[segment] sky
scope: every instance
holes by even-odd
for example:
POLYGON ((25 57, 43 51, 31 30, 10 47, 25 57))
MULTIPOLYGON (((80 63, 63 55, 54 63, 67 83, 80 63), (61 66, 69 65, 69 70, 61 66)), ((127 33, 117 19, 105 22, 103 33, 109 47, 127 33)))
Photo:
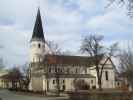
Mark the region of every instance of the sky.
POLYGON ((110 45, 111 43, 118 42, 123 46, 124 46, 125 41, 127 41, 132 40, 133 36, 132 29, 133 24, 131 19, 127 16, 127 12, 126 7, 119 5, 118 7, 115 3, 110 6, 111 7, 106 7, 108 4, 107 0, 0 0, 0 57, 3 58, 5 65, 9 67, 16 65, 20 65, 29 62, 29 50, 30 50, 29 46, 32 33, 38 8, 40 8, 43 26, 45 38, 48 40, 53 41, 58 44, 60 48, 64 51, 71 51, 74 55, 78 55, 79 53, 79 49, 81 44, 81 40, 86 36, 90 34, 97 34, 104 35, 104 40, 106 45, 110 45))

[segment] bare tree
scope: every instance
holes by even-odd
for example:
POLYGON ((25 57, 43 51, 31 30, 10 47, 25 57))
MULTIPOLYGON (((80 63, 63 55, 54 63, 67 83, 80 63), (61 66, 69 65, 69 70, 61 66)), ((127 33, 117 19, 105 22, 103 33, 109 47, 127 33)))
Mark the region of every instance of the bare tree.
POLYGON ((28 89, 31 77, 30 76, 30 69, 28 65, 28 63, 26 63, 22 66, 21 67, 21 71, 23 78, 23 86, 27 91, 28 89))
POLYGON ((59 54, 60 56, 61 52, 61 49, 60 49, 58 44, 53 41, 48 41, 47 44, 49 48, 53 55, 54 54, 59 54))
POLYGON ((74 82, 73 83, 75 84, 73 84, 75 89, 75 92, 77 92, 77 90, 86 90, 90 89, 90 87, 88 83, 85 81, 80 79, 76 80, 78 79, 74 80, 74 82))
POLYGON ((133 77, 132 79, 133 75, 133 53, 132 48, 130 45, 127 50, 122 50, 119 57, 120 63, 121 74, 122 74, 126 77, 129 84, 133 89, 133 77))
POLYGON ((58 44, 53 41, 47 41, 46 43, 48 46, 51 52, 51 54, 56 55, 72 55, 72 52, 68 50, 63 50, 65 51, 61 50, 61 49, 58 44))
POLYGON ((133 16, 133 0, 108 0, 109 2, 107 5, 108 8, 110 6, 114 3, 118 3, 116 4, 120 5, 126 6, 128 12, 128 16, 132 18, 133 16))
POLYGON ((97 74, 98 84, 100 91, 102 88, 102 82, 101 82, 103 70, 108 60, 111 59, 111 58, 116 50, 115 48, 117 47, 117 43, 113 44, 109 49, 105 49, 107 48, 103 45, 102 44, 103 36, 99 35, 92 35, 85 37, 82 42, 81 46, 80 50, 81 48, 82 53, 87 53, 89 57, 93 58, 92 59, 93 65, 94 63, 95 69, 97 74), (104 58, 105 59, 103 63, 102 65, 101 62, 104 58))
POLYGON ((17 89, 22 87, 22 80, 23 76, 22 78, 22 73, 21 73, 19 68, 15 67, 14 66, 11 70, 10 68, 8 75, 7 73, 7 77, 9 81, 9 83, 10 81, 12 85, 12 89, 17 89), (19 83, 19 87, 18 85, 19 83))
MULTIPOLYGON (((53 41, 48 41, 47 44, 50 50, 52 55, 61 55, 61 49, 60 49, 58 44, 53 41)), ((55 71, 54 75, 55 73, 56 86, 57 92, 56 90, 58 97, 60 94, 60 70, 57 69, 59 69, 57 64, 55 64, 55 71)), ((49 73, 49 69, 47 65, 47 71, 46 69, 47 73, 46 71, 46 76, 47 80, 46 78, 47 82, 47 87, 49 83, 48 81, 48 77, 47 76, 50 74, 54 74, 50 72, 49 73)), ((48 87, 47 88, 48 90, 48 87)))
MULTIPOLYGON (((47 89, 48 92, 49 90, 49 80, 48 77, 49 79, 49 75, 50 77, 52 73, 53 74, 55 79, 56 89, 57 96, 61 95, 60 94, 60 73, 61 75, 59 68, 59 67, 56 62, 54 65, 54 72, 51 71, 51 67, 50 66, 46 66, 45 68, 46 72, 45 76, 46 75, 47 89)), ((46 60, 46 62, 47 62, 47 61, 46 60)))
POLYGON ((4 62, 2 57, 1 59, 0 57, 0 69, 1 71, 4 67, 5 68, 4 62))
POLYGON ((66 51, 61 52, 61 55, 72 55, 74 54, 70 51, 68 50, 64 50, 66 51))
POLYGON ((60 67, 59 69, 57 65, 55 65, 55 73, 56 83, 57 95, 58 97, 60 94, 60 73, 61 75, 60 71, 60 67))

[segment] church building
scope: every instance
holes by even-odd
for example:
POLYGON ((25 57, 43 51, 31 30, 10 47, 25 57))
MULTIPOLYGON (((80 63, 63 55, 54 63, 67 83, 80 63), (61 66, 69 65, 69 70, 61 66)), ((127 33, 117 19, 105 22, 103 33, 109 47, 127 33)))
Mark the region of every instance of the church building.
MULTIPOLYGON (((46 42, 42 25, 40 10, 38 9, 37 15, 34 28, 33 31, 32 37, 30 41, 30 73, 31 81, 30 79, 29 89, 33 91, 54 91, 58 89, 61 91, 72 91, 76 89, 77 83, 79 84, 80 83, 85 85, 81 88, 84 89, 93 89, 98 88, 96 71, 92 62, 92 58, 85 56, 74 56, 60 55, 52 54, 46 42)), ((111 59, 109 59, 105 66, 103 70, 102 83, 102 87, 105 88, 115 88, 115 70, 112 63, 111 59)))

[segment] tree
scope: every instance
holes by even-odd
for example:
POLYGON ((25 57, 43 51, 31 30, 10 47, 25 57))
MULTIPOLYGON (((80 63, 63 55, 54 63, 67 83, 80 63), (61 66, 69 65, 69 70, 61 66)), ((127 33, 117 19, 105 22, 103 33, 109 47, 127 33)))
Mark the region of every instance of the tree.
POLYGON ((132 18, 133 16, 133 0, 108 0, 109 2, 107 6, 108 7, 114 3, 117 3, 118 5, 122 5, 121 4, 127 7, 128 12, 128 16, 132 18))
POLYGON ((10 68, 8 75, 7 73, 7 77, 9 81, 9 83, 10 81, 12 85, 12 89, 17 89, 18 87, 21 88, 22 86, 22 78, 23 78, 22 74, 19 69, 20 68, 14 67, 11 69, 10 68), (19 83, 19 87, 18 85, 19 83))
POLYGON ((73 55, 74 54, 70 51, 68 50, 64 50, 66 51, 61 52, 61 55, 67 55, 65 56, 69 55, 73 55))
POLYGON ((52 54, 61 54, 61 49, 60 49, 58 44, 53 41, 50 41, 46 42, 52 54))
POLYGON ((21 65, 22 69, 21 67, 21 71, 23 78, 22 82, 23 80, 23 86, 27 91, 28 89, 31 77, 30 76, 30 69, 27 63, 25 63, 22 67, 21 65))
POLYGON ((55 72, 56 84, 57 92, 57 96, 61 95, 60 94, 60 77, 61 71, 60 73, 60 68, 57 67, 57 65, 55 65, 55 72))
POLYGON ((86 90, 90 89, 90 87, 88 83, 84 80, 78 79, 79 80, 74 80, 74 84, 73 84, 76 91, 77 93, 77 90, 86 90))
MULTIPOLYGON (((60 49, 58 44, 53 41, 48 41, 47 44, 50 50, 52 55, 61 55, 61 49, 60 49)), ((57 69, 59 69, 57 65, 55 64, 54 68, 55 66, 55 74, 54 72, 56 81, 56 86, 57 92, 56 90, 58 97, 60 94, 60 70, 57 69)), ((47 87, 49 83, 47 75, 48 76, 50 74, 54 74, 50 72, 49 71, 48 65, 46 70, 47 72, 46 73, 47 87)), ((48 91, 48 86, 47 89, 48 91)))
POLYGON ((45 43, 47 44, 49 49, 50 49, 51 52, 50 53, 54 55, 72 55, 72 52, 68 50, 66 50, 62 51, 58 44, 53 41, 49 41, 45 43))
POLYGON ((103 36, 99 35, 90 35, 86 37, 82 40, 81 48, 80 49, 82 52, 83 53, 89 54, 87 55, 92 58, 92 63, 94 64, 95 68, 97 74, 98 84, 100 91, 102 88, 102 82, 101 82, 103 70, 108 60, 111 59, 112 56, 114 56, 114 52, 116 51, 117 43, 114 43, 114 44, 109 47, 111 48, 105 49, 107 48, 103 45, 102 44, 103 36), (101 61, 104 60, 104 61, 101 65, 101 61))
POLYGON ((120 71, 122 75, 123 73, 124 77, 126 77, 127 80, 130 86, 133 88, 133 77, 132 79, 133 75, 133 52, 131 48, 131 46, 129 46, 127 50, 122 50, 119 56, 120 67, 121 71, 120 71))
POLYGON ((0 57, 0 69, 1 71, 4 67, 5 68, 4 62, 2 57, 1 59, 0 57))

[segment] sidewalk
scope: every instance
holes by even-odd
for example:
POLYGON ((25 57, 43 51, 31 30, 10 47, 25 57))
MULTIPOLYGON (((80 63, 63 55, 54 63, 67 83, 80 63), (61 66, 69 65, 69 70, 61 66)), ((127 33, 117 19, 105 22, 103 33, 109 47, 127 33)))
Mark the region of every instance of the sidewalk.
POLYGON ((48 92, 47 91, 47 95, 45 94, 41 94, 30 92, 14 91, 10 91, 12 92, 19 95, 31 96, 42 97, 53 98, 55 100, 55 99, 58 100, 68 100, 68 95, 64 93, 60 93, 60 96, 55 95, 54 93, 48 92))

